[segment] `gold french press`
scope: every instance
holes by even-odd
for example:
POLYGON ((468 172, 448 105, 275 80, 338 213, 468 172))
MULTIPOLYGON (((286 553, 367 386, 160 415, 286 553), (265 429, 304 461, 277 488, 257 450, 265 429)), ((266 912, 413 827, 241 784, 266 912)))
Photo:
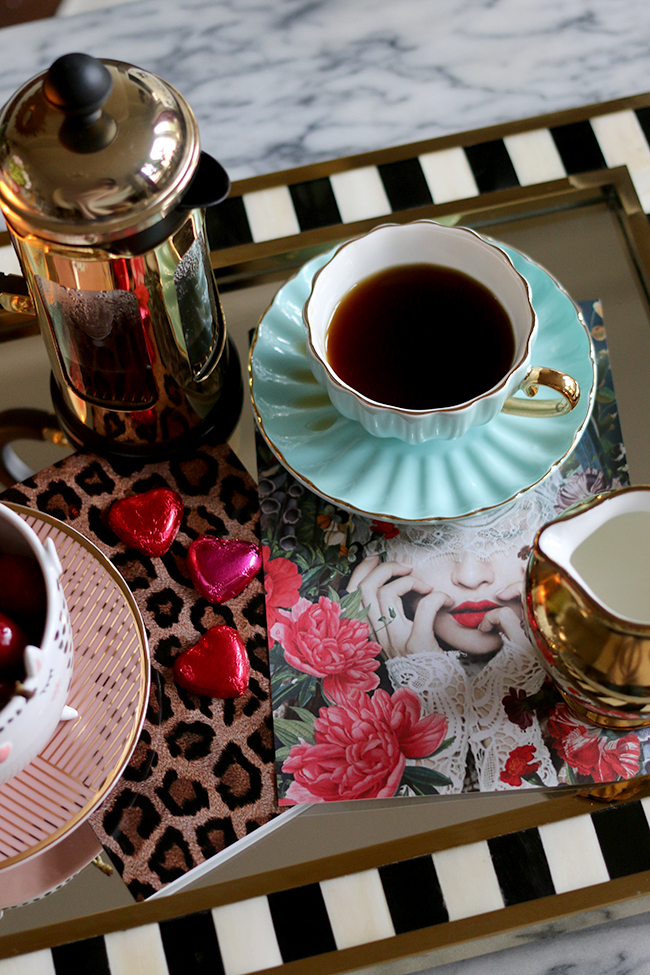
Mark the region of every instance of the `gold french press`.
POLYGON ((72 53, 56 60, 49 70, 26 83, 0 112, 0 205, 24 274, 28 295, 1 302, 14 311, 34 308, 52 367, 51 395, 60 426, 72 445, 106 454, 150 459, 174 455, 211 435, 224 440, 237 422, 243 397, 239 362, 226 328, 210 261, 204 210, 226 198, 231 184, 222 166, 200 149, 197 121, 185 98, 157 76, 129 64, 72 53))

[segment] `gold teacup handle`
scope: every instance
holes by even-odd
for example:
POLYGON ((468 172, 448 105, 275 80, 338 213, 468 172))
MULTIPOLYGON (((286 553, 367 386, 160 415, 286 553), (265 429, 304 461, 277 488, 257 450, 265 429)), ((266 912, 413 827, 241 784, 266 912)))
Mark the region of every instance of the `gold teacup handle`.
POLYGON ((501 411, 511 415, 543 417, 549 417, 569 413, 577 404, 580 397, 580 391, 578 383, 570 376, 556 370, 544 367, 531 367, 519 388, 530 400, 525 400, 512 396, 506 399, 501 411), (560 395, 558 399, 551 399, 535 400, 540 385, 553 389, 560 395))

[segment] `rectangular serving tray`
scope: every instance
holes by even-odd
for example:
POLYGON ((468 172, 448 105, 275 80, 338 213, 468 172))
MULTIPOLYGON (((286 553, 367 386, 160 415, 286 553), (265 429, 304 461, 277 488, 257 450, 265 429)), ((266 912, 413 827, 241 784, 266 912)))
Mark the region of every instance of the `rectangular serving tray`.
MULTIPOLYGON (((207 873, 184 878, 190 889, 141 904, 32 930, 0 937, 0 959, 43 949, 34 973, 57 971, 93 938, 105 971, 124 973, 123 955, 137 938, 161 973, 179 971, 174 943, 186 945, 188 967, 194 949, 213 952, 214 971, 234 975, 263 970, 312 973, 349 972, 373 966, 373 970, 410 971, 456 957, 525 939, 535 926, 628 901, 630 913, 650 894, 650 809, 642 780, 620 795, 546 795, 541 791, 448 799, 377 801, 311 807, 207 873)), ((234 185, 229 200, 208 214, 212 257, 229 327, 245 367, 250 333, 281 283, 313 255, 383 222, 433 218, 475 227, 524 251, 554 274, 576 300, 601 299, 632 483, 650 483, 650 384, 646 383, 650 353, 650 194, 650 93, 623 100, 251 179, 234 185)), ((249 403, 230 443, 252 473, 256 473, 252 413, 249 403)), ((0 961, 0 975, 14 972, 0 961)))

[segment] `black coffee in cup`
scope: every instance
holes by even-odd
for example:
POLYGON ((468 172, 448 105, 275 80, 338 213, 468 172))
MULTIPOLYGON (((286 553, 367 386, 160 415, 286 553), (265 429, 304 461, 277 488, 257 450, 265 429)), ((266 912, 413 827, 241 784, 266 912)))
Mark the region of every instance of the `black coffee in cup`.
POLYGON ((449 267, 424 263, 390 266, 360 281, 338 302, 327 331, 326 355, 331 368, 342 381, 364 396, 378 403, 415 411, 445 408, 464 403, 492 389, 508 374, 514 360, 514 336, 509 316, 492 291, 468 274, 449 267))

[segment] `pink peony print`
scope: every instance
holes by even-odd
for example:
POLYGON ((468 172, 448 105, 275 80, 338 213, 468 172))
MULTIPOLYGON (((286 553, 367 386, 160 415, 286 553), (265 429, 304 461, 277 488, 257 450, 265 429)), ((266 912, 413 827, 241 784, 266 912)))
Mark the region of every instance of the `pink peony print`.
POLYGON ((317 605, 304 598, 299 599, 289 612, 282 612, 270 631, 272 638, 282 645, 288 663, 297 670, 322 678, 322 692, 328 699, 340 704, 345 701, 351 690, 370 691, 380 684, 375 671, 381 666, 377 657, 381 652, 381 645, 369 639, 369 625, 364 621, 342 617, 340 605, 326 597, 320 597, 317 605))
POLYGON ((270 633, 273 626, 281 620, 277 610, 281 608, 289 609, 296 604, 300 596, 300 589, 302 582, 302 578, 297 568, 293 562, 285 558, 279 557, 271 560, 269 546, 263 546, 262 551, 264 566, 265 599, 268 631, 270 633))
POLYGON ((553 741, 553 747, 562 760, 570 767, 580 774, 591 777, 595 782, 607 782, 618 778, 627 779, 639 773, 641 749, 638 738, 633 733, 614 738, 608 736, 601 730, 580 720, 565 704, 561 703, 555 707, 549 716, 547 730, 553 741))
POLYGON ((285 800, 287 804, 390 797, 394 796, 400 784, 407 759, 423 758, 432 755, 444 741, 448 726, 446 718, 435 713, 421 718, 420 700, 413 691, 403 688, 391 695, 378 689, 373 696, 357 691, 350 691, 345 707, 334 706, 321 709, 314 725, 315 744, 301 743, 292 747, 282 769, 294 776, 285 800))

